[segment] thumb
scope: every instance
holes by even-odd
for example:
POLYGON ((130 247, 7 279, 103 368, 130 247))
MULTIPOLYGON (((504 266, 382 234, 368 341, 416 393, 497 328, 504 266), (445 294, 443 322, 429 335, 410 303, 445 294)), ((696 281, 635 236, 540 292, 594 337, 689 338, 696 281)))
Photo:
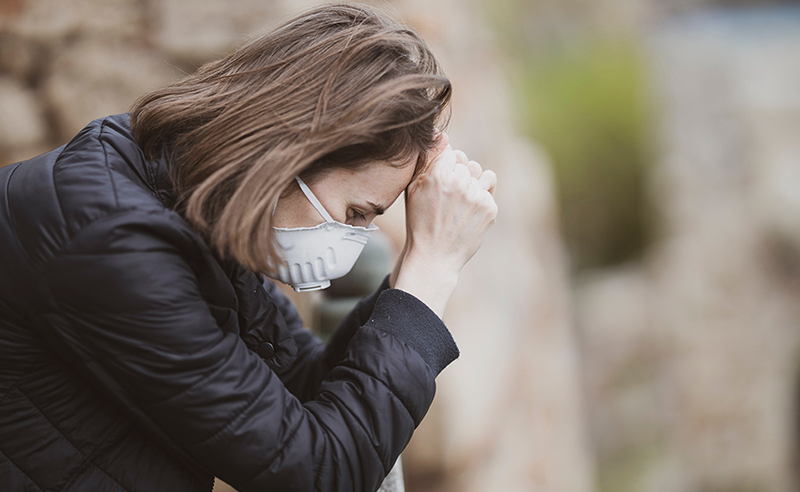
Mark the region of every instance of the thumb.
POLYGON ((436 129, 434 133, 434 147, 430 149, 428 159, 429 161, 435 158, 444 151, 449 143, 449 137, 447 134, 436 129))

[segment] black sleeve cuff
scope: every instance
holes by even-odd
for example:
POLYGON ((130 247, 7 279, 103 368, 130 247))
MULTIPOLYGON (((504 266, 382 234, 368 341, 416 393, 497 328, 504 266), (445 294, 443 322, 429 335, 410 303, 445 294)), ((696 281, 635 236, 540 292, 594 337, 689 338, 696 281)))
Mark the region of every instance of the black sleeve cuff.
POLYGON ((370 318, 367 324, 390 334, 402 340, 410 347, 419 353, 436 375, 459 356, 459 350, 448 329, 439 317, 424 303, 412 295, 402 290, 394 289, 387 289, 379 295, 370 318))

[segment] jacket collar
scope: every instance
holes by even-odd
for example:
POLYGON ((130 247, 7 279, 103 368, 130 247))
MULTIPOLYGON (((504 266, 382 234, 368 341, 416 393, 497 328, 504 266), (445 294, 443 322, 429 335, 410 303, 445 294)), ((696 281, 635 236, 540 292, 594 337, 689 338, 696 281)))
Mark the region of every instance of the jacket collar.
POLYGON ((102 125, 117 135, 105 137, 114 140, 113 145, 131 168, 154 196, 167 208, 174 209, 176 201, 176 193, 170 175, 170 166, 167 158, 163 156, 154 160, 147 159, 131 131, 129 114, 120 114, 107 117, 103 121, 102 125))
POLYGON ((164 156, 157 160, 149 160, 143 161, 149 177, 149 183, 156 197, 169 209, 174 209, 176 200, 174 187, 170 175, 169 164, 164 156))

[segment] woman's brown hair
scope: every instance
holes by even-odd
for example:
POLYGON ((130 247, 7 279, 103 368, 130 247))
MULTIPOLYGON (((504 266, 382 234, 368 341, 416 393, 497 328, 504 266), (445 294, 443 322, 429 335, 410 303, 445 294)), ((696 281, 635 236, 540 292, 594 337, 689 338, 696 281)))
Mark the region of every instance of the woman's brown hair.
POLYGON ((229 254, 239 262, 259 272, 274 271, 279 255, 271 225, 273 206, 297 174, 311 182, 331 167, 358 168, 380 161, 397 165, 417 155, 417 171, 426 161, 426 152, 434 146, 434 127, 441 127, 451 93, 450 81, 444 77, 432 53, 418 34, 369 7, 350 4, 328 4, 312 9, 287 22, 270 33, 254 39, 226 57, 202 66, 197 72, 139 99, 131 109, 131 129, 148 159, 167 158, 177 199, 176 209, 222 254, 229 254))

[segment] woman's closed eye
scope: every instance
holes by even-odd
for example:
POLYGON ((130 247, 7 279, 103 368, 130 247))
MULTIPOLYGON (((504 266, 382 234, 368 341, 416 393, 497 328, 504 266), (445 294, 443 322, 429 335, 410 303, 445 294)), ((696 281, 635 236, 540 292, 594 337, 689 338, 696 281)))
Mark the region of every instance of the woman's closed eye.
POLYGON ((369 227, 374 219, 378 216, 383 214, 385 210, 385 206, 368 201, 364 204, 360 202, 349 204, 347 210, 347 223, 351 225, 366 227, 369 227))
POLYGON ((361 226, 365 227, 369 226, 370 221, 368 219, 366 214, 358 210, 354 209, 350 209, 348 219, 348 224, 357 226, 361 226))

